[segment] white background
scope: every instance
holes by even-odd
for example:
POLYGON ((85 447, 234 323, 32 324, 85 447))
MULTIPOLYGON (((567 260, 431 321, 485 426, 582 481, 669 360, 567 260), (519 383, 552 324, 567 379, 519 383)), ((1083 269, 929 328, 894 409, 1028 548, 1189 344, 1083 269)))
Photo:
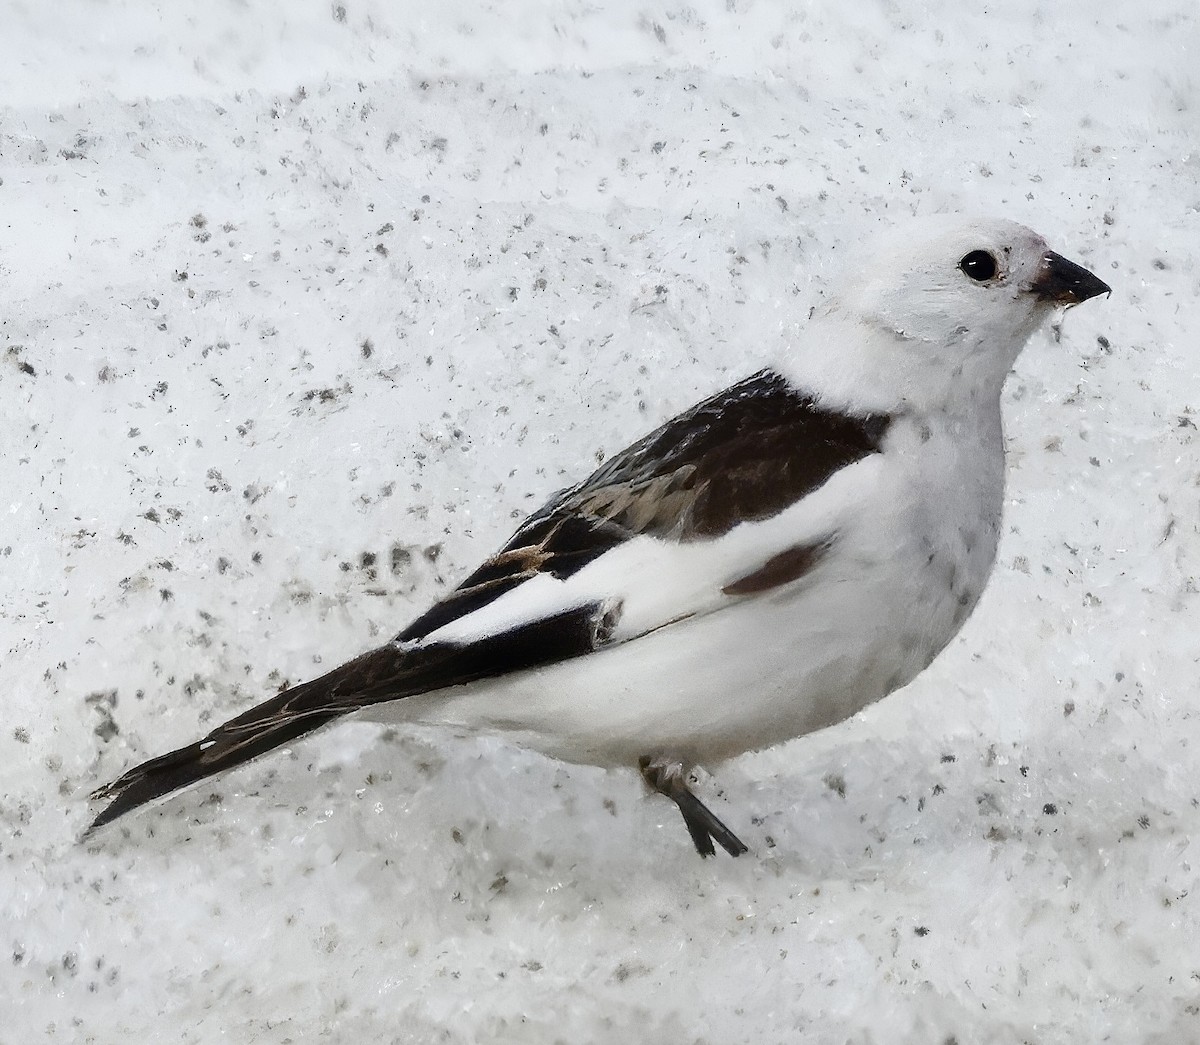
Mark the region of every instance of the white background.
POLYGON ((1200 1040, 1196 578, 1200 553, 1196 277, 1200 224, 1200 34, 1193 2, 848 4, 498 2, 10 3, 0 5, 0 701, 0 1042, 923 1042, 1190 1042, 1200 1040), (522 513, 673 412, 751 370, 798 327, 847 248, 894 216, 946 210, 1004 214, 1031 225, 1115 288, 1032 341, 1006 388, 1011 483, 999 563, 981 606, 956 643, 907 690, 834 730, 721 766, 703 791, 754 852, 701 862, 669 803, 644 796, 634 774, 562 766, 495 740, 344 725, 136 815, 82 844, 90 788, 396 631, 506 537, 522 513))

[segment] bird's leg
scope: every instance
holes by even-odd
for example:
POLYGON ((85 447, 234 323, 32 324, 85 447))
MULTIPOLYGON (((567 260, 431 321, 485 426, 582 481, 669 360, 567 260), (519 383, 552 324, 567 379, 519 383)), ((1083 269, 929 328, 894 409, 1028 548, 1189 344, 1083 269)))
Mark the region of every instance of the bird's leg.
POLYGON ((715 855, 714 841, 734 858, 749 850, 697 797, 687 785, 685 768, 681 762, 666 757, 647 757, 639 759, 639 766, 643 779, 652 790, 671 799, 679 809, 696 849, 702 857, 715 855))

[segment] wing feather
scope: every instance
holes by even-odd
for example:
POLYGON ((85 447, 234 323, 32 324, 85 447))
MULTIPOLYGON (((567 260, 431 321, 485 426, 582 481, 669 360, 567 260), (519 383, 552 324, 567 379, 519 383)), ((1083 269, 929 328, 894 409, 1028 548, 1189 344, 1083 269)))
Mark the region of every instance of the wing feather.
POLYGON ((766 369, 701 402, 613 457, 583 482, 556 495, 524 522, 508 542, 447 596, 397 635, 399 641, 416 641, 489 604, 536 576, 547 574, 562 581, 613 548, 641 534, 676 543, 716 539, 740 523, 771 518, 825 483, 835 472, 879 450, 891 419, 885 415, 850 416, 823 408, 815 398, 797 390, 777 373, 766 369))

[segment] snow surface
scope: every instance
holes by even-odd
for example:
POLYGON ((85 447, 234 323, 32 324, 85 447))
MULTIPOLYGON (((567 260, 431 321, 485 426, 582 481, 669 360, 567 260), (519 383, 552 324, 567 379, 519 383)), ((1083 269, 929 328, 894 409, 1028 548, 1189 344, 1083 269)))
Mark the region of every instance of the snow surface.
POLYGON ((1200 1040, 1196 602, 1200 560, 1196 337, 1200 219, 1198 18, 1194 0, 806 5, 750 0, 618 3, 148 2, 5 3, 0 14, 0 409, 5 420, 0 768, 0 1042, 441 1042, 1182 1043, 1200 1040), (801 323, 838 258, 887 216, 947 209, 1003 214, 1031 225, 1115 287, 1030 344, 1006 390, 1011 476, 1005 536, 990 590, 960 639, 907 690, 834 730, 724 765, 703 789, 754 853, 701 862, 669 803, 644 796, 635 775, 564 766, 493 740, 345 725, 128 819, 83 844, 90 788, 397 630, 508 534, 521 514, 674 411, 750 370, 801 323))

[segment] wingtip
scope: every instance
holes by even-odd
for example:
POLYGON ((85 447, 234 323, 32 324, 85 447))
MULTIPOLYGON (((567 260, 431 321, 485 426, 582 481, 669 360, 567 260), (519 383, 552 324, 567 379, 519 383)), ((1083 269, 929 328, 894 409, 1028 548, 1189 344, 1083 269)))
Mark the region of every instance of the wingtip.
POLYGON ((108 803, 94 817, 81 836, 81 840, 86 841, 93 837, 98 831, 126 813, 151 800, 154 796, 139 796, 136 792, 129 794, 137 779, 122 783, 127 778, 123 777, 94 790, 89 796, 89 802, 104 802, 108 803))
MULTIPOLYGON (((93 837, 98 831, 127 811, 115 808, 118 802, 112 802, 98 813, 92 820, 81 836, 81 840, 86 841, 93 837)), ((99 792, 95 792, 92 797, 93 801, 99 792)))
POLYGON ((195 743, 135 766, 116 779, 94 790, 89 797, 91 801, 107 802, 106 806, 95 816, 83 837, 88 838, 97 831, 125 814, 160 798, 165 797, 209 775, 210 770, 198 758, 203 749, 202 743, 195 743))

